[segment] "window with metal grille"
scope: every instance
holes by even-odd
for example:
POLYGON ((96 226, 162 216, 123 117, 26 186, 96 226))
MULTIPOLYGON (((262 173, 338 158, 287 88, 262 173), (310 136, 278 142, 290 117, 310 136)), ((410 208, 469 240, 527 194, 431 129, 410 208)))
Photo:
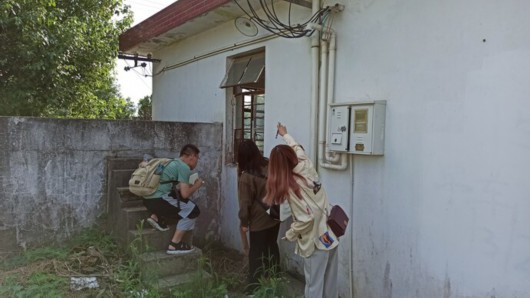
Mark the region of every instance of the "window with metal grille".
POLYGON ((240 114, 237 118, 240 119, 236 125, 235 129, 234 152, 237 157, 237 149, 240 142, 244 140, 253 140, 263 154, 264 142, 264 127, 265 105, 265 95, 260 91, 254 91, 246 89, 241 89, 242 93, 237 95, 238 101, 240 108, 237 109, 240 114))
POLYGON ((262 153, 264 148, 265 108, 265 58, 264 51, 243 56, 236 57, 231 60, 227 69, 227 72, 221 83, 221 88, 231 89, 231 94, 227 94, 230 99, 227 108, 226 130, 227 140, 231 140, 226 145, 226 161, 229 163, 236 163, 238 146, 242 140, 253 140, 262 153))

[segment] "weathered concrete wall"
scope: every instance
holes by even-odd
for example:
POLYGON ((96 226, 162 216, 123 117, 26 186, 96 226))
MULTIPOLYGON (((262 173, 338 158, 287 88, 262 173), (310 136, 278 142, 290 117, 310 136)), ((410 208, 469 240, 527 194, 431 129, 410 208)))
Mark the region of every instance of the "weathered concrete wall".
POLYGON ((201 151, 201 158, 197 170, 207 183, 208 187, 201 189, 197 195, 201 197, 198 201, 203 215, 198 222, 198 228, 208 231, 211 235, 218 235, 216 220, 219 207, 219 180, 221 169, 222 124, 137 121, 72 120, 11 117, 0 117, 0 174, 0 252, 4 253, 55 242, 60 242, 72 236, 85 227, 91 226, 106 210, 106 157, 141 157, 145 152, 155 156, 178 157, 180 149, 186 143, 196 144, 201 151))

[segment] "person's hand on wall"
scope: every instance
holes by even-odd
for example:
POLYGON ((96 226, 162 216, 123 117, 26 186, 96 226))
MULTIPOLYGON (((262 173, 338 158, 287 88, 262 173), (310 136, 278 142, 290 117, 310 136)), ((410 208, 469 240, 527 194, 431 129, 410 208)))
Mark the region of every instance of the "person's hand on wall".
POLYGON ((201 178, 197 178, 194 182, 194 184, 193 184, 197 189, 204 185, 205 181, 201 178))
POLYGON ((283 125, 279 122, 278 121, 277 127, 277 131, 279 135, 283 137, 283 136, 288 133, 287 132, 286 126, 283 125))

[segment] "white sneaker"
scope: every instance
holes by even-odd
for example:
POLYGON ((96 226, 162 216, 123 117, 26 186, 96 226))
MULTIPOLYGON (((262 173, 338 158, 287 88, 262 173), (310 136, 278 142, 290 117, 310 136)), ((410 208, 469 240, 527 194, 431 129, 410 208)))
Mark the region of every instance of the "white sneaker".
POLYGON ((160 223, 154 220, 153 218, 149 217, 147 220, 148 223, 154 228, 160 231, 168 231, 169 229, 170 228, 166 225, 160 223))

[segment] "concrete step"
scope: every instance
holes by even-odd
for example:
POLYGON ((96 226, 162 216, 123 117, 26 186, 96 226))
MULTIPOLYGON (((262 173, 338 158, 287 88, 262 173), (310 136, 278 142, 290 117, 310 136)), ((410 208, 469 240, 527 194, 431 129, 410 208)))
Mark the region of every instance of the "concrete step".
POLYGON ((119 158, 110 157, 107 159, 107 163, 108 167, 110 170, 121 169, 136 169, 143 158, 142 156, 140 156, 133 158, 129 157, 119 158))
POLYGON ((126 224, 127 230, 135 230, 139 228, 140 225, 144 229, 152 229, 151 225, 145 220, 150 216, 150 212, 143 206, 136 206, 132 207, 121 208, 125 213, 127 223, 126 224), (144 220, 143 224, 142 224, 141 220, 144 220))
POLYGON ((178 290, 173 288, 187 284, 194 283, 199 283, 207 279, 211 279, 211 275, 207 272, 202 270, 203 271, 195 271, 183 274, 173 275, 161 278, 157 281, 157 285, 159 289, 166 290, 171 293, 171 289, 178 290))
POLYGON ((127 186, 121 186, 123 187, 118 187, 116 188, 118 193, 121 204, 119 205, 123 208, 129 207, 142 206, 142 197, 140 197, 130 192, 129 187, 127 186))
POLYGON ((142 252, 147 247, 149 251, 166 250, 170 241, 173 236, 175 230, 175 226, 169 226, 171 230, 162 232, 151 228, 146 222, 147 226, 145 224, 142 230, 133 229, 128 231, 127 236, 127 243, 130 244, 134 241, 137 248, 139 248, 142 252))
MULTIPOLYGON (((140 230, 136 229, 128 231, 126 238, 122 243, 125 247, 129 245, 134 241, 136 246, 141 251, 145 251, 147 246, 147 251, 158 251, 156 250, 165 251, 168 247, 169 243, 173 237, 176 227, 175 225, 168 225, 169 230, 164 232, 152 229, 148 223, 146 227, 144 223, 143 229, 140 230)), ((183 241, 193 246, 193 231, 189 231, 184 234, 183 241)))
POLYGON ((192 251, 184 254, 171 255, 167 254, 165 250, 161 251, 156 251, 144 253, 139 256, 139 262, 142 273, 142 276, 150 277, 151 276, 156 276, 159 278, 190 273, 195 273, 199 267, 198 263, 200 258, 202 257, 202 250, 197 247, 195 247, 192 251))
POLYGON ((128 183, 131 177, 131 176, 135 169, 114 169, 111 174, 115 187, 121 187, 128 186, 128 183))

